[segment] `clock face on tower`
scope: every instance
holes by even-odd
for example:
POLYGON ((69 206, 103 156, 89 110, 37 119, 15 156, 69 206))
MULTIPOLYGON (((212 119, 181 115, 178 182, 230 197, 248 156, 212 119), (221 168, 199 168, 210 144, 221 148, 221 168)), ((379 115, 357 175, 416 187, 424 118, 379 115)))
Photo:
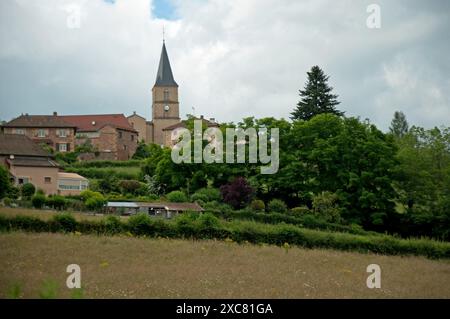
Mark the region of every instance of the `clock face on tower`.
POLYGON ((164 107, 164 111, 167 112, 170 110, 170 109, 169 105, 165 105, 164 107))

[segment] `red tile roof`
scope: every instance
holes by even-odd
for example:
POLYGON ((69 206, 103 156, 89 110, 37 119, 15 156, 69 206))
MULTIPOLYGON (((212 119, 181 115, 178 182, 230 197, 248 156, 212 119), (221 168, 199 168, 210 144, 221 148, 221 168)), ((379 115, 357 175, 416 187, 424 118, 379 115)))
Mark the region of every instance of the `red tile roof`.
POLYGON ((0 134, 0 155, 4 155, 9 156, 9 155, 22 156, 26 156, 47 157, 52 156, 36 143, 25 135, 11 134, 0 134))
POLYGON ((129 131, 136 132, 134 128, 130 124, 127 119, 123 114, 101 114, 97 115, 79 115, 61 116, 57 116, 65 122, 70 123, 76 126, 78 132, 90 132, 97 131, 102 128, 108 125, 112 126, 116 128, 129 131))
POLYGON ((69 123, 65 122, 60 116, 50 115, 21 115, 2 126, 7 127, 27 127, 36 128, 40 127, 63 128, 72 128, 76 126, 76 125, 69 123))

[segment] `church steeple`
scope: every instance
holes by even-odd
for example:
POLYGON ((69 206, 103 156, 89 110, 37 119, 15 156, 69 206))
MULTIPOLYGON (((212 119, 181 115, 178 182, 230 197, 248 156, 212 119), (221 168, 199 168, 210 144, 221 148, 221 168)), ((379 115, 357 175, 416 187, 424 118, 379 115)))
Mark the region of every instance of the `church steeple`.
POLYGON ((160 59, 159 66, 156 79, 155 86, 173 86, 178 87, 178 84, 175 82, 171 68, 167 52, 165 44, 165 41, 163 41, 163 45, 160 59))

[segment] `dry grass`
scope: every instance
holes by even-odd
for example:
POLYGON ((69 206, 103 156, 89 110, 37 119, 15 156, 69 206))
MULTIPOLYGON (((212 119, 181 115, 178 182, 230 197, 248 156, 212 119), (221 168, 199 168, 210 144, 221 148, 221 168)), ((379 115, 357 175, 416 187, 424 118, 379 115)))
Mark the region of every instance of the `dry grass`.
POLYGON ((91 298, 399 298, 450 298, 450 262, 431 260, 420 257, 398 257, 351 253, 328 250, 292 248, 286 249, 273 246, 240 245, 233 243, 214 241, 194 241, 116 237, 81 236, 43 233, 39 234, 9 233, 0 235, 0 297, 5 297, 9 289, 16 284, 20 284, 24 298, 38 297, 43 281, 51 279, 59 284, 58 297, 70 298, 70 291, 65 286, 67 265, 75 263, 81 266, 84 297, 91 298), (382 270, 382 289, 372 289, 366 288, 366 266, 372 263, 379 264, 382 270))
MULTIPOLYGON (((52 218, 56 214, 59 212, 53 210, 37 209, 18 208, 0 207, 0 215, 8 217, 12 217, 20 215, 23 216, 30 216, 37 217, 43 220, 48 220, 52 218)), ((103 215, 94 215, 85 213, 75 212, 69 212, 78 220, 98 220, 103 218, 103 215)))

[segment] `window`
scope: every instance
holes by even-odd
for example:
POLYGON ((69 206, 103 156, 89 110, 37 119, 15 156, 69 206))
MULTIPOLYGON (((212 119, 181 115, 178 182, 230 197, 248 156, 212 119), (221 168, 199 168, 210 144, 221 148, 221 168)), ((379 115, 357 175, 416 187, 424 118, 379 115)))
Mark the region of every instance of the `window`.
POLYGON ((29 178, 27 177, 19 177, 18 180, 18 184, 21 185, 29 183, 29 178))
POLYGON ((59 137, 67 137, 67 131, 64 129, 60 129, 58 132, 59 137))
POLYGON ((16 129, 15 130, 15 134, 25 135, 23 134, 25 134, 25 130, 23 129, 18 128, 16 129))
POLYGON ((118 134, 119 139, 123 138, 122 137, 122 132, 119 131, 118 134))
POLYGON ((47 184, 51 184, 51 177, 44 177, 44 183, 47 184))
POLYGON ((169 92, 166 88, 166 90, 164 90, 164 101, 168 101, 169 99, 169 92))
POLYGON ((59 152, 66 152, 67 150, 67 145, 66 143, 62 143, 60 144, 59 145, 59 152))
POLYGON ((46 136, 46 133, 44 129, 39 129, 38 132, 38 137, 42 138, 46 136))
POLYGON ((61 190, 74 190, 78 191, 80 190, 84 190, 88 189, 89 183, 88 185, 88 181, 81 180, 81 181, 70 179, 61 179, 59 180, 58 181, 58 189, 61 190))
POLYGON ((127 150, 127 145, 123 145, 123 149, 126 150, 127 150))
POLYGON ((131 137, 131 141, 134 141, 134 135, 132 133, 131 137))

